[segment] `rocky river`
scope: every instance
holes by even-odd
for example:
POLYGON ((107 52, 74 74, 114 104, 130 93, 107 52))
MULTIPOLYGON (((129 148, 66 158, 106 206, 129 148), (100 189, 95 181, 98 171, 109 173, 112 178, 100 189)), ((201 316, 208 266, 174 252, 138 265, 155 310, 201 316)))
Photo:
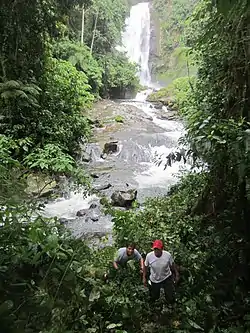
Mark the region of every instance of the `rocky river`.
POLYGON ((150 19, 149 4, 145 2, 132 6, 123 37, 123 45, 130 59, 140 65, 139 77, 142 85, 150 87, 146 90, 138 93, 134 99, 120 100, 100 100, 88 114, 93 123, 94 129, 92 140, 82 150, 81 165, 93 178, 93 188, 96 189, 96 194, 85 197, 82 191, 69 193, 67 197, 61 198, 47 204, 43 214, 47 216, 58 216, 72 232, 77 237, 100 237, 111 233, 112 229, 111 217, 104 215, 100 200, 100 196, 112 197, 114 201, 126 199, 123 203, 115 203, 126 207, 126 201, 137 199, 140 204, 148 197, 166 194, 170 185, 175 183, 182 164, 178 162, 165 170, 163 165, 159 167, 155 162, 156 158, 164 160, 170 153, 178 148, 178 140, 182 133, 184 127, 172 111, 161 105, 154 105, 146 101, 147 96, 158 86, 151 82, 149 67, 150 35, 150 19), (116 191, 125 191, 122 194, 116 191))

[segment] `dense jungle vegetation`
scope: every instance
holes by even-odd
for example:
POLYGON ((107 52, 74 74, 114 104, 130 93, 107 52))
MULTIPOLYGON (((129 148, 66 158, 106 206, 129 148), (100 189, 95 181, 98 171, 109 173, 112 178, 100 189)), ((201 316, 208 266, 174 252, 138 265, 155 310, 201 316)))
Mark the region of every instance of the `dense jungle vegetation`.
POLYGON ((203 332, 208 333, 241 333, 250 331, 250 295, 249 291, 250 237, 249 223, 250 209, 250 121, 250 47, 250 8, 247 0, 204 0, 196 6, 188 23, 187 42, 198 70, 196 76, 186 80, 188 85, 175 84, 176 103, 186 123, 186 136, 182 139, 190 147, 185 156, 200 170, 185 174, 169 192, 169 196, 147 200, 143 211, 113 212, 115 244, 98 251, 87 247, 82 241, 73 239, 57 220, 44 218, 33 214, 38 205, 24 194, 28 170, 75 175, 80 181, 83 176, 76 167, 75 156, 80 140, 86 140, 91 129, 85 112, 99 96, 106 96, 136 85, 135 69, 115 48, 128 8, 122 0, 110 0, 89 2, 60 0, 31 0, 24 2, 3 0, 0 9, 1 48, 0 55, 0 97, 1 117, 0 178, 1 223, 0 244, 0 332, 28 332, 51 333, 95 332, 134 333, 144 332, 171 333, 203 332), (177 287, 177 305, 171 314, 166 306, 159 320, 155 319, 156 310, 150 306, 137 267, 133 265, 106 284, 102 278, 113 257, 115 249, 129 240, 137 242, 140 252, 149 252, 153 238, 161 238, 173 254, 180 270, 181 278, 177 287), (79 43, 83 4, 85 13, 84 43, 79 43))

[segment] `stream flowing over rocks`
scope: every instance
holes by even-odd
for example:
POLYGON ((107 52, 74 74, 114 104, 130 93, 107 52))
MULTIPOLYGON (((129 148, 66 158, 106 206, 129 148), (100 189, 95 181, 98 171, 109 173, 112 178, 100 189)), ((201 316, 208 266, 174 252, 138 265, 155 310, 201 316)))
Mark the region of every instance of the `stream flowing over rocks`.
POLYGON ((139 73, 141 84, 150 88, 137 94, 136 98, 132 100, 119 100, 113 101, 107 100, 99 101, 90 112, 89 116, 94 126, 93 140, 82 151, 81 166, 92 175, 94 194, 85 198, 82 192, 69 194, 67 198, 60 198, 46 205, 43 215, 48 216, 57 216, 72 232, 77 237, 101 237, 111 233, 112 227, 111 217, 103 213, 100 197, 105 195, 119 209, 129 209, 135 200, 142 204, 145 198, 166 194, 170 186, 176 182, 176 176, 183 164, 176 163, 164 170, 163 166, 158 167, 155 162, 156 154, 164 160, 168 155, 178 147, 178 140, 183 131, 183 126, 180 121, 174 120, 172 112, 165 107, 156 106, 146 101, 147 96, 153 91, 154 86, 151 82, 149 67, 150 35, 150 20, 149 3, 145 2, 133 6, 129 17, 126 22, 127 26, 123 36, 123 45, 130 59, 137 62, 141 68, 139 73))

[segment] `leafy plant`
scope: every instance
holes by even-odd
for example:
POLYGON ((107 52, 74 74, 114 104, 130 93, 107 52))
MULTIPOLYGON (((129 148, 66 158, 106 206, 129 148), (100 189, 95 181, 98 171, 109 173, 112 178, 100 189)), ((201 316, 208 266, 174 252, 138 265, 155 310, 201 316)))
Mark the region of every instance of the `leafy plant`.
POLYGON ((63 172, 68 173, 72 172, 75 166, 75 160, 71 156, 64 153, 63 152, 60 147, 53 144, 46 144, 43 149, 39 148, 26 156, 24 160, 24 164, 28 166, 31 169, 39 169, 56 173, 59 172, 63 172))

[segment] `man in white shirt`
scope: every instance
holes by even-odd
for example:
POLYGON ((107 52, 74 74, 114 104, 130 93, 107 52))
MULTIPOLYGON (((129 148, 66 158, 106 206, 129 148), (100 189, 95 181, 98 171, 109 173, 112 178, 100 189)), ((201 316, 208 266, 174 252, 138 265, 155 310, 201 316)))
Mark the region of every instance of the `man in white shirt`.
POLYGON ((174 261, 171 254, 163 249, 163 242, 160 240, 155 240, 153 244, 153 251, 147 254, 144 265, 143 278, 143 282, 146 287, 147 285, 147 281, 146 276, 148 267, 150 269, 149 284, 149 289, 151 301, 156 301, 160 296, 160 291, 162 287, 165 293, 165 297, 167 301, 171 304, 175 302, 175 297, 174 278, 176 282, 179 280, 179 274, 174 263, 174 261))

